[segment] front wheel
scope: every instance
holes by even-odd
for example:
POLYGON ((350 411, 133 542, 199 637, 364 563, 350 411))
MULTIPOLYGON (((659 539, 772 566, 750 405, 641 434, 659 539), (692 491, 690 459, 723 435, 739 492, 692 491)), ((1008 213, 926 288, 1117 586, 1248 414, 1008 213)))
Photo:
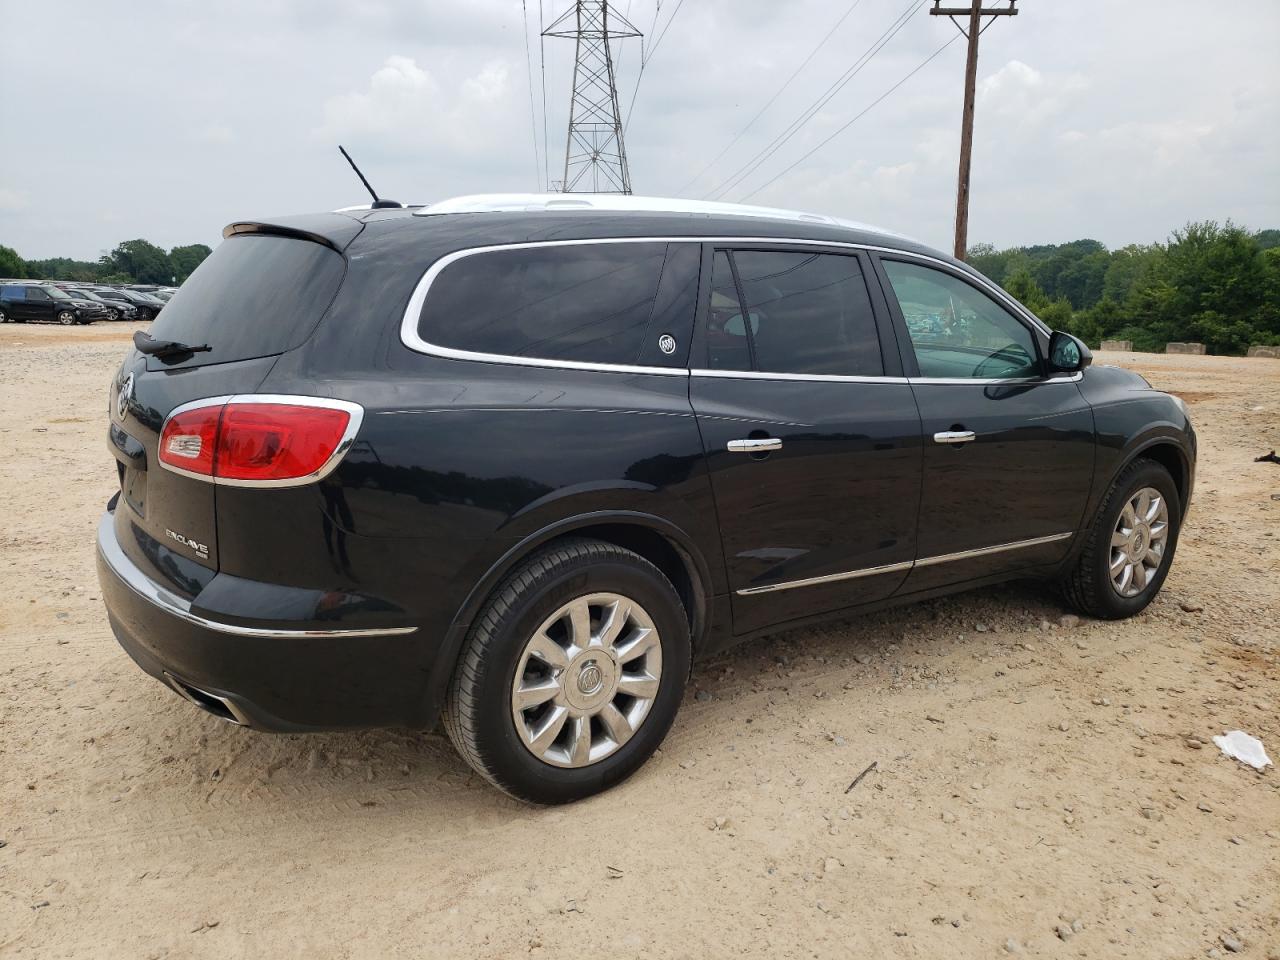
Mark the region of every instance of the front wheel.
POLYGON ((1064 593, 1070 604, 1083 613, 1103 619, 1121 619, 1137 614, 1153 600, 1166 578, 1173 559, 1181 523, 1182 510, 1176 486, 1166 468, 1150 459, 1138 459, 1126 467, 1112 484, 1087 535, 1085 545, 1073 571, 1064 579, 1064 593))
POLYGON ((573 539, 552 545, 521 564, 495 591, 471 629, 449 690, 444 713, 445 728, 461 756, 488 781, 514 797, 536 803, 566 803, 605 790, 634 773, 658 747, 674 720, 689 672, 691 653, 689 622, 677 591, 663 573, 638 554, 599 540, 573 539))
POLYGON ((75 315, 72 311, 64 310, 58 313, 57 318, 59 323, 63 325, 73 325, 78 321, 75 315))

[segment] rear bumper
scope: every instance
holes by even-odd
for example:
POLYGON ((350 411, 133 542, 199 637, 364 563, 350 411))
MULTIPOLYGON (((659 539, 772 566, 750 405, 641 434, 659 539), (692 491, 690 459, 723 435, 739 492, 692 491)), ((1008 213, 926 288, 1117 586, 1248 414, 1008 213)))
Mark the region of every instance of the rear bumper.
MULTIPOLYGON (((416 626, 363 628, 337 627, 323 621, 303 623, 282 616, 280 623, 236 623, 203 615, 197 597, 189 602, 148 577, 119 547, 112 513, 108 512, 99 524, 97 539, 97 571, 112 630, 122 647, 142 669, 206 711, 233 722, 265 730, 298 731, 378 726, 419 726, 426 675, 416 626)), ((260 616, 261 592, 250 589, 243 592, 255 594, 255 617, 260 616)))

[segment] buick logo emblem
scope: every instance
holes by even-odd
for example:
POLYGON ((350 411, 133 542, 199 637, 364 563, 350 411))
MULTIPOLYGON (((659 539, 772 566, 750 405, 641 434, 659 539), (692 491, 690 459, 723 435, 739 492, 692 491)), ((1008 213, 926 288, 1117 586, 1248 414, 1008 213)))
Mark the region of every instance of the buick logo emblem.
POLYGON ((674 353, 677 347, 676 339, 669 334, 662 334, 658 340, 658 346, 662 353, 666 355, 670 355, 674 353))
POLYGON ((123 420, 128 409, 128 406, 133 396, 135 382, 134 375, 130 374, 121 386, 116 399, 115 410, 117 419, 123 420))

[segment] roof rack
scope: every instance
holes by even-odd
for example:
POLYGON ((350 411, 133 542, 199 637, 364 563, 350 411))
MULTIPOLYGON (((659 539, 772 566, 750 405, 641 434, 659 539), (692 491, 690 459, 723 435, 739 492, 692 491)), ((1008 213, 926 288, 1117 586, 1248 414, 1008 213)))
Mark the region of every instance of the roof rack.
POLYGON ((883 229, 850 220, 822 215, 775 208, 721 202, 615 194, 511 193, 466 195, 432 203, 414 212, 413 216, 427 216, 447 214, 591 210, 598 211, 643 212, 729 216, 775 219, 835 226, 868 231, 891 236, 899 236, 883 229))

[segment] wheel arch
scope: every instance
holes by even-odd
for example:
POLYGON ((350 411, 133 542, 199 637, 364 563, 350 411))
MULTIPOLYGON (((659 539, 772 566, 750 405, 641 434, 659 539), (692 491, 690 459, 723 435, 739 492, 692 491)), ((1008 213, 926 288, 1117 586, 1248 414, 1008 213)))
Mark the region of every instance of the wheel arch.
POLYGON ((428 727, 437 723, 445 694, 472 622, 509 572, 531 555, 555 541, 571 537, 585 537, 609 542, 639 554, 664 573, 678 592, 689 616, 692 647, 695 654, 711 627, 713 578, 704 553, 684 530, 662 517, 637 511, 603 510, 566 517, 525 536, 506 550, 475 583, 457 610, 431 666, 429 686, 423 698, 422 724, 428 727))
POLYGON ((1185 515, 1190 497, 1192 478, 1190 457, 1181 444, 1169 435, 1159 435, 1146 439, 1135 445, 1122 457, 1104 489, 1108 489, 1122 471, 1126 469, 1137 459, 1150 459, 1160 464, 1170 473, 1178 493, 1180 515, 1185 515))

